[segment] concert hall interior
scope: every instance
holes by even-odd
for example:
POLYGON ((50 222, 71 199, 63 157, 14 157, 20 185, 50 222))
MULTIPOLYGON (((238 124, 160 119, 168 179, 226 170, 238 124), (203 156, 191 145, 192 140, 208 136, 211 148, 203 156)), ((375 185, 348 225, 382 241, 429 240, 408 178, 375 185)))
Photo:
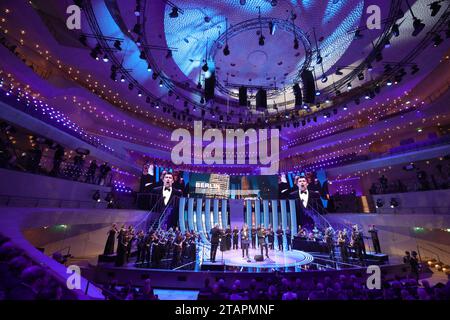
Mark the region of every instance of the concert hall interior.
POLYGON ((0 300, 450 300, 450 2, 442 0, 98 0, 2 0, 0 10, 0 300))

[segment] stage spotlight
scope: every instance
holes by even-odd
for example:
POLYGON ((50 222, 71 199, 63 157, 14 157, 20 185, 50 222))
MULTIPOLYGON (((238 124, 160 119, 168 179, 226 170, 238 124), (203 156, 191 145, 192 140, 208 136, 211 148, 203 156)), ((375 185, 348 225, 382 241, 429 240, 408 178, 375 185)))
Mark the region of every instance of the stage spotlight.
POLYGON ((320 56, 320 52, 317 57, 316 62, 317 64, 321 64, 323 61, 323 59, 321 55, 320 56))
POLYGON ((399 29, 399 25, 398 24, 394 24, 392 28, 392 33, 395 37, 399 37, 400 33, 399 29))
POLYGON ((260 35, 259 40, 259 44, 260 46, 264 46, 265 42, 265 37, 262 35, 260 35))
POLYGON ((357 75, 359 80, 362 81, 363 81, 365 77, 363 72, 361 72, 357 75))
POLYGON ((380 208, 384 206, 384 202, 383 199, 377 199, 376 202, 376 208, 380 208))
POLYGON ((136 34, 140 35, 141 33, 141 25, 138 23, 137 22, 133 28, 133 32, 136 34))
POLYGON ((373 66, 369 63, 367 67, 367 70, 370 72, 374 71, 373 70, 373 66))
POLYGON ((431 11, 431 15, 432 17, 436 16, 438 12, 439 12, 441 8, 440 1, 435 1, 430 4, 429 5, 431 11))
POLYGON ((274 21, 270 21, 269 24, 269 31, 270 35, 274 35, 276 27, 276 25, 272 22, 274 21))
POLYGON ((163 87, 163 82, 164 81, 160 80, 159 85, 159 87, 163 87))
POLYGON ((105 54, 103 58, 103 60, 106 64, 109 60, 109 59, 107 55, 105 54))
POLYGON ((123 74, 121 77, 121 80, 120 80, 122 83, 125 82, 125 78, 123 74))
POLYGON ((150 64, 148 64, 147 70, 148 72, 152 72, 152 69, 150 64))
POLYGON ((294 48, 296 51, 299 47, 299 42, 297 38, 295 38, 294 41, 294 48))
POLYGON ((101 197, 100 192, 101 191, 97 190, 92 197, 93 200, 97 202, 100 202, 101 201, 101 197))
POLYGON ((324 74, 321 79, 322 84, 323 83, 326 83, 328 80, 327 76, 324 74))
POLYGON ((109 202, 107 203, 112 203, 113 201, 113 195, 110 191, 106 196, 105 199, 105 201, 109 202))
POLYGON ((347 84, 347 89, 350 90, 352 89, 352 84, 350 83, 347 84))
POLYGON ((138 97, 142 97, 142 92, 140 91, 138 91, 138 97))
POLYGON ((122 50, 121 46, 121 42, 118 40, 115 41, 113 46, 118 50, 120 51, 122 50))
POLYGON ((179 9, 176 7, 172 7, 172 10, 169 15, 170 18, 176 18, 178 17, 178 13, 179 9))
POLYGON ((436 34, 433 38, 433 45, 434 47, 438 47, 443 41, 442 37, 438 34, 436 34))
POLYGON ((425 28, 425 24, 421 22, 423 21, 415 17, 414 20, 413 24, 414 30, 412 34, 412 36, 416 36, 425 28))
POLYGON ((391 80, 388 80, 386 84, 388 85, 386 86, 392 86, 392 84, 393 84, 391 80))
POLYGON ((391 208, 395 208, 399 206, 399 203, 397 199, 395 198, 391 198, 390 202, 390 206, 391 208))
POLYGON ((223 50, 223 54, 226 56, 227 56, 231 53, 230 52, 228 44, 226 44, 223 50))
POLYGON ((85 35, 81 34, 79 38, 79 41, 85 46, 87 46, 87 37, 85 35))
POLYGON ((347 105, 344 105, 343 108, 344 111, 347 111, 348 109, 347 105))

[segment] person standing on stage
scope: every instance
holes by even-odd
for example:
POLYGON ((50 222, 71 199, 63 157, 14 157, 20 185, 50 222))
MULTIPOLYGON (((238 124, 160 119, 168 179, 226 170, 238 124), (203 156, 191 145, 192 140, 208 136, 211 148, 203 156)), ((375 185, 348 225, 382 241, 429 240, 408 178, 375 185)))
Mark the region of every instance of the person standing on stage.
POLYGON ((347 244, 346 233, 343 232, 345 231, 339 230, 338 235, 337 243, 339 247, 340 251, 341 258, 343 261, 344 262, 348 262, 348 255, 347 244))
POLYGON ((144 261, 145 257, 145 236, 143 231, 142 230, 138 232, 137 239, 137 256, 136 263, 138 264, 144 261))
POLYGON ((292 236, 291 232, 289 227, 286 227, 286 231, 285 233, 287 244, 287 250, 289 251, 291 250, 292 236))
POLYGON ((270 250, 274 250, 274 239, 275 235, 272 227, 271 224, 269 224, 268 229, 266 233, 268 241, 268 245, 270 250))
POLYGON ((256 249, 257 232, 257 230, 254 224, 253 226, 252 224, 251 233, 252 249, 256 249))
POLYGON ((238 243, 239 235, 239 231, 237 226, 235 226, 233 230, 233 248, 234 250, 238 250, 238 243))
POLYGON ((381 249, 379 240, 378 235, 378 231, 375 227, 375 225, 372 225, 369 230, 368 232, 371 234, 372 241, 375 252, 376 253, 378 254, 381 253, 381 249))
POLYGON ((232 232, 231 227, 232 226, 228 225, 225 231, 225 251, 231 250, 232 246, 232 232))
POLYGON ((324 238, 329 254, 330 259, 334 260, 334 231, 332 227, 330 226, 325 230, 325 234, 324 238))
POLYGON ((283 251, 283 237, 284 233, 280 224, 276 232, 277 237, 278 247, 279 251, 283 251))
POLYGON ((175 240, 173 244, 174 245, 173 254, 172 264, 172 268, 176 268, 176 267, 180 266, 181 263, 182 251, 184 240, 182 236, 180 234, 175 240))
POLYGON ((211 245, 210 256, 210 260, 213 264, 215 262, 217 250, 218 248, 221 235, 221 231, 218 224, 214 224, 216 225, 211 229, 210 233, 211 235, 211 245))
POLYGON ((241 242, 242 256, 244 259, 244 253, 248 261, 250 260, 249 257, 249 232, 247 224, 244 224, 242 229, 241 230, 240 235, 241 233, 241 242))
POLYGON ((263 248, 265 248, 266 256, 268 259, 269 257, 268 252, 268 248, 267 244, 265 240, 266 236, 266 231, 263 225, 261 225, 261 226, 258 230, 257 235, 258 239, 258 243, 261 249, 261 256, 263 256, 263 248))
POLYGON ((117 228, 116 224, 115 223, 111 226, 113 227, 108 231, 108 236, 104 251, 104 255, 110 255, 114 254, 114 250, 115 236, 118 231, 117 228))

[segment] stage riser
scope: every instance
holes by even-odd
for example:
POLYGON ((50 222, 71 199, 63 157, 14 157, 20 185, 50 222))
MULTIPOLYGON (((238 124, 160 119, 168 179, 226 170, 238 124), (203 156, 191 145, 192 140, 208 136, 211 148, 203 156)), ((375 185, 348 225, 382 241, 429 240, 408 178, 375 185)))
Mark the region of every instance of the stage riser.
MULTIPOLYGON (((209 278, 213 284, 217 279, 224 279, 227 286, 231 286, 236 279, 240 279, 242 288, 248 287, 252 279, 256 279, 259 287, 263 287, 269 278, 275 278, 277 274, 264 272, 257 273, 241 272, 236 273, 232 272, 208 271, 197 272, 193 271, 179 271, 147 270, 133 269, 98 267, 92 280, 97 283, 104 284, 110 283, 111 279, 116 279, 120 285, 125 285, 131 281, 134 285, 142 286, 146 278, 151 278, 153 288, 180 289, 186 289, 197 290, 203 287, 205 279, 209 278)), ((345 270, 335 271, 314 271, 285 273, 288 279, 297 278, 307 280, 311 279, 320 275, 320 277, 331 276, 338 274, 344 274, 349 275, 358 273, 367 278, 365 267, 345 270)), ((389 266, 381 266, 382 274, 386 281, 392 280, 397 275, 404 278, 410 274, 410 267, 403 265, 393 265, 389 266)))
MULTIPOLYGON (((219 224, 222 228, 226 228, 228 224, 230 214, 228 211, 229 199, 181 198, 179 204, 179 225, 182 232, 189 230, 194 230, 199 233, 204 241, 208 242, 207 235, 211 229, 215 224, 219 224)), ((293 235, 296 233, 298 224, 302 222, 296 222, 296 209, 295 200, 241 200, 245 201, 246 207, 244 217, 244 221, 251 229, 252 223, 252 212, 254 212, 256 226, 262 224, 267 228, 270 223, 276 231, 280 223, 285 231, 288 225, 293 235)), ((278 247, 278 241, 275 236, 275 247, 278 247)), ((235 222, 231 221, 231 227, 236 226, 235 222)), ((283 237, 284 246, 287 246, 285 237, 283 237)), ((237 225, 239 229, 243 226, 237 225)))

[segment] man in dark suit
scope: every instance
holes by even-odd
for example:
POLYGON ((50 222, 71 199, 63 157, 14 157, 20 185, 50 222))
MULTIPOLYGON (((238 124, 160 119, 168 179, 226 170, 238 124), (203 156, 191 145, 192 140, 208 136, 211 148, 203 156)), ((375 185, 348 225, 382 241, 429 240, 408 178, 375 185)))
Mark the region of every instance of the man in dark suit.
POLYGON ((211 229, 210 233, 211 235, 211 244, 210 257, 210 261, 214 263, 215 262, 217 249, 218 248, 222 232, 218 224, 214 224, 216 225, 211 229))
POLYGON ((308 210, 315 210, 322 214, 324 211, 323 205, 321 200, 320 193, 316 191, 310 191, 308 188, 308 181, 305 175, 299 175, 301 176, 296 176, 294 182, 298 189, 290 194, 290 199, 296 199, 296 213, 297 223, 299 224, 312 226, 314 223, 313 221, 306 212, 308 210))
POLYGON ((172 187, 174 181, 172 173, 168 172, 162 177, 163 185, 154 188, 152 192, 155 196, 156 203, 151 207, 154 208, 154 211, 161 213, 165 212, 170 209, 173 211, 163 220, 165 221, 161 223, 163 227, 166 223, 167 228, 174 227, 178 226, 178 206, 179 198, 182 197, 182 192, 172 187))

